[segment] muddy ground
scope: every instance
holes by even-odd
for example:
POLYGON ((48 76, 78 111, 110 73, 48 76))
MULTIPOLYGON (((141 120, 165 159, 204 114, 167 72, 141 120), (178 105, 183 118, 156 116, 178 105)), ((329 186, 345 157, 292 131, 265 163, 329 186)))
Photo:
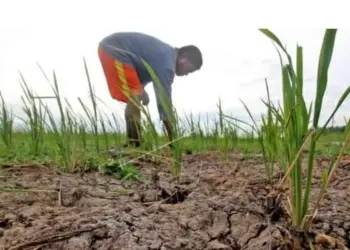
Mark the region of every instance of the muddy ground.
MULTIPOLYGON (((168 171, 166 161, 158 167, 149 162, 139 161, 138 167, 146 179, 140 183, 131 181, 123 182, 101 173, 61 173, 48 166, 2 166, 0 173, 0 249, 34 249, 38 250, 57 249, 67 250, 92 249, 129 249, 140 250, 201 249, 205 250, 252 249, 290 249, 287 230, 290 219, 283 206, 272 217, 268 215, 266 203, 269 187, 264 181, 265 174, 262 160, 258 158, 245 158, 236 154, 230 155, 227 162, 223 162, 219 153, 212 152, 184 156, 182 177, 179 185, 168 171)), ((314 223, 313 230, 339 238, 348 248, 350 244, 350 176, 350 165, 342 164, 338 170, 332 184, 314 223)), ((317 171, 316 186, 320 182, 321 171, 327 164, 327 159, 317 161, 317 171)))

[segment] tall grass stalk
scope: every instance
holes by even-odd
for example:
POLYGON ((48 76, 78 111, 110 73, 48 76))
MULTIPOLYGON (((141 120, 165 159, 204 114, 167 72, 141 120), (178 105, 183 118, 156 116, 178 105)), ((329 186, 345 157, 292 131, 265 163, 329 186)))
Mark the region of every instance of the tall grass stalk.
POLYGON ((159 146, 159 136, 157 132, 156 128, 153 122, 148 108, 141 107, 143 108, 141 110, 145 117, 144 122, 142 127, 149 137, 148 140, 150 143, 149 147, 152 149, 160 147, 159 146))
POLYGON ((40 98, 34 98, 34 93, 30 90, 25 79, 21 73, 20 74, 22 82, 21 86, 24 93, 24 97, 21 97, 23 104, 23 108, 22 108, 28 119, 28 120, 21 118, 27 125, 30 132, 31 142, 31 153, 35 155, 39 155, 42 147, 44 138, 45 130, 45 123, 46 109, 42 103, 40 98), (39 101, 35 100, 39 99, 39 101))
MULTIPOLYGON (((100 118, 101 132, 103 136, 105 144, 105 146, 106 152, 109 148, 109 139, 107 130, 105 121, 102 115, 103 114, 100 114, 100 118)), ((97 133, 97 137, 99 136, 97 133)))
MULTIPOLYGON (((185 122, 185 128, 187 124, 187 126, 189 130, 189 131, 193 131, 196 130, 197 123, 196 125, 193 115, 193 113, 188 114, 190 115, 185 114, 184 116, 185 122)), ((194 139, 197 139, 195 138, 199 135, 196 133, 194 133, 190 136, 194 139)))
POLYGON ((222 151, 223 152, 222 154, 223 160, 227 160, 229 151, 230 136, 229 135, 229 127, 227 127, 224 121, 224 113, 223 111, 221 99, 219 99, 219 101, 217 105, 218 109, 219 123, 220 132, 219 137, 223 138, 222 151))
POLYGON ((283 139, 281 142, 285 151, 283 155, 288 165, 296 164, 291 173, 290 178, 288 177, 290 188, 290 195, 293 226, 302 227, 304 218, 308 215, 309 208, 313 171, 316 144, 317 140, 336 112, 348 95, 350 91, 350 87, 347 88, 338 103, 334 111, 324 125, 322 129, 318 130, 320 115, 321 115, 323 99, 328 83, 328 72, 332 57, 337 29, 327 29, 324 34, 322 46, 319 57, 317 80, 317 90, 313 109, 312 130, 318 131, 311 134, 308 157, 307 178, 305 188, 302 184, 301 167, 301 157, 297 154, 304 143, 306 135, 309 134, 309 122, 311 115, 311 104, 308 110, 303 93, 303 48, 297 44, 296 53, 296 70, 294 69, 292 59, 287 50, 283 47, 281 42, 276 35, 267 29, 261 29, 260 31, 273 41, 278 46, 277 50, 280 60, 282 76, 283 102, 283 109, 279 110, 274 106, 267 104, 272 110, 282 130, 283 139), (278 49, 282 50, 288 61, 287 65, 283 64, 282 56, 278 49))
POLYGON ((87 150, 87 136, 88 134, 86 129, 87 125, 85 120, 81 118, 78 127, 78 134, 79 140, 83 150, 87 150))
POLYGON ((163 108, 166 114, 168 121, 170 124, 172 132, 172 138, 171 138, 173 161, 173 166, 171 167, 171 171, 175 177, 179 179, 181 172, 181 166, 182 156, 184 152, 183 141, 178 139, 183 137, 180 129, 179 118, 175 108, 173 107, 171 98, 170 100, 155 71, 152 68, 145 60, 141 58, 141 60, 145 66, 153 81, 154 87, 157 91, 156 92, 161 93, 155 97, 159 100, 158 101, 163 108))
POLYGON ((83 99, 79 98, 78 99, 90 123, 91 128, 94 136, 95 148, 97 154, 99 153, 100 149, 98 133, 98 110, 95 93, 92 86, 88 69, 85 58, 83 58, 85 73, 88 81, 89 91, 90 100, 92 104, 93 112, 90 111, 87 106, 82 100, 83 99))
POLYGON ((56 140, 57 145, 59 154, 58 157, 59 157, 58 162, 62 163, 62 167, 68 170, 72 170, 77 164, 76 146, 74 139, 74 133, 72 124, 74 124, 73 119, 74 116, 71 113, 69 109, 64 109, 64 108, 59 90, 55 71, 53 74, 53 78, 54 84, 52 88, 59 110, 60 118, 61 118, 58 124, 51 110, 47 109, 49 120, 50 125, 50 130, 54 133, 56 140))
POLYGON ((12 113, 7 106, 4 99, 2 94, 0 90, 0 131, 1 137, 8 150, 12 150, 13 139, 12 141, 13 135, 13 131, 14 117, 12 113))
POLYGON ((113 123, 112 120, 108 117, 107 119, 109 124, 112 129, 113 132, 112 132, 114 140, 116 145, 119 145, 121 143, 121 139, 120 136, 122 132, 122 130, 119 123, 117 118, 115 114, 113 113, 112 112, 113 123))
POLYGON ((273 176, 274 172, 274 168, 275 164, 279 157, 283 152, 278 148, 281 143, 281 138, 282 134, 280 132, 278 120, 274 117, 272 109, 273 104, 271 102, 269 89, 267 79, 265 79, 266 90, 267 94, 267 113, 266 117, 262 114, 262 123, 261 128, 259 132, 259 139, 265 164, 266 171, 268 179, 271 180, 273 176))

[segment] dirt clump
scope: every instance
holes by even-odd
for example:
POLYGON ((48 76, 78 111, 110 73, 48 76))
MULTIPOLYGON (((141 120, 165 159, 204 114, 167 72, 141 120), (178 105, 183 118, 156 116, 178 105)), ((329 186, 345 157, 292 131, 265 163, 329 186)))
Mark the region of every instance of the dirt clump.
MULTIPOLYGON (((0 186, 4 187, 0 194, 0 250, 31 249, 43 250, 54 249, 68 250, 73 249, 99 249, 172 250, 221 249, 226 250, 255 249, 292 249, 291 236, 288 227, 290 220, 287 214, 281 211, 273 218, 267 213, 266 198, 271 188, 263 181, 265 177, 263 162, 258 158, 248 158, 235 154, 229 155, 228 161, 222 161, 221 155, 215 152, 197 154, 193 153, 184 156, 180 182, 170 174, 166 162, 156 166, 149 162, 141 161, 137 166, 146 178, 143 182, 127 181, 122 182, 112 177, 95 172, 77 174, 61 173, 48 166, 7 166, 1 168, 0 186)), ((347 164, 338 169, 334 181, 314 222, 313 230, 342 240, 345 246, 349 247, 350 237, 350 194, 349 190, 350 180, 345 178, 350 170, 347 164)), ((316 180, 315 195, 320 190, 316 180)), ((315 168, 320 177, 323 170, 315 168)))

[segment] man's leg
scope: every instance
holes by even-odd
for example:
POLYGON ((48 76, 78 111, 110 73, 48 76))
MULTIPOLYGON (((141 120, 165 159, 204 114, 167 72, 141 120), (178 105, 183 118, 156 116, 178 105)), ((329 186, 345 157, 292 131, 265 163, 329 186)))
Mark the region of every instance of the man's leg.
POLYGON ((106 78, 111 96, 112 98, 126 103, 125 117, 126 121, 127 137, 127 144, 133 144, 138 147, 140 144, 141 112, 140 109, 140 97, 143 93, 143 87, 134 68, 130 66, 116 60, 109 55, 105 53, 103 49, 99 47, 99 55, 106 78), (125 93, 125 91, 129 93, 125 93), (131 97, 129 98, 129 94, 131 97))
POLYGON ((141 128, 141 119, 140 100, 140 96, 135 95, 130 97, 126 105, 125 114, 126 125, 127 135, 127 144, 130 145, 130 144, 134 146, 139 147, 140 146, 141 128))

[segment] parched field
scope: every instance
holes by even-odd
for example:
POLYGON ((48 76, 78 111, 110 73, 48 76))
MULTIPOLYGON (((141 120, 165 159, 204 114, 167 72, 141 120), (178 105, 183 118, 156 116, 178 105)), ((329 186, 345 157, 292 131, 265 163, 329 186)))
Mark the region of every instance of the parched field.
MULTIPOLYGON (((266 111, 257 119, 246 104, 241 101, 250 118, 248 122, 226 114, 219 99, 217 115, 196 118, 193 114, 183 116, 170 112, 174 136, 169 150, 164 132, 159 133, 147 109, 142 109, 143 118, 141 122, 142 146, 137 151, 119 147, 125 142, 124 118, 120 121, 114 113, 107 114, 101 110, 101 101, 94 93, 86 63, 84 64, 89 86, 90 105, 77 98, 85 114, 79 114, 69 101, 61 96, 55 72, 52 86, 53 96, 43 97, 35 95, 21 74, 23 115, 15 115, 0 91, 0 250, 96 249, 145 250, 230 250, 313 250, 336 249, 345 250, 350 248, 350 119, 344 116, 344 124, 334 128, 335 115, 350 93, 350 86, 345 88, 329 117, 323 118, 323 98, 327 91, 329 69, 337 30, 329 29, 325 31, 320 51, 314 100, 309 104, 303 93, 304 79, 303 46, 296 46, 295 70, 292 58, 276 35, 267 29, 259 30, 274 42, 280 59, 282 95, 278 103, 271 101, 268 82, 265 78, 267 100, 261 99, 266 111), (57 105, 60 114, 52 112, 52 105, 57 105), (287 58, 287 65, 282 59, 280 49, 287 58), (43 100, 52 98, 56 104, 43 100)), ((153 82, 158 81, 151 73, 153 82)))
MULTIPOLYGON (((169 171, 166 159, 159 164, 154 163, 146 157, 138 159, 136 167, 146 177, 139 181, 122 181, 97 171, 93 172, 66 173, 48 165, 32 164, 2 165, 0 175, 0 184, 3 189, 0 193, 0 249, 63 249, 133 249, 137 250, 196 249, 292 249, 290 220, 284 200, 282 205, 271 210, 267 203, 271 185, 266 182, 263 162, 259 155, 247 157, 237 153, 230 153, 225 161, 221 158, 221 152, 211 152, 187 154, 183 156, 181 178, 178 182, 169 171)), ((349 158, 344 157, 333 179, 329 189, 314 221, 311 233, 323 233, 341 240, 344 246, 350 247, 350 163, 349 158)), ((328 158, 319 156, 316 161, 312 193, 319 193, 322 171, 329 163, 328 158)), ((318 249, 342 249, 327 247, 317 244, 318 249)), ((281 177, 275 173, 274 183, 281 177)))

